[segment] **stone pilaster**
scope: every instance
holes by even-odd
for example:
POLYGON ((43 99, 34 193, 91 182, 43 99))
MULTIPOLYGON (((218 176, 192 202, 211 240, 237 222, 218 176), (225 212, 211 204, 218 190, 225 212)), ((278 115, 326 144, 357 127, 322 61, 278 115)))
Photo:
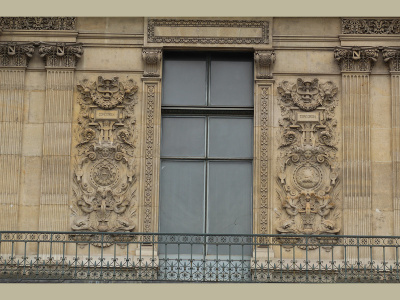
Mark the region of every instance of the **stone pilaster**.
POLYGON ((400 48, 392 48, 388 47, 383 49, 383 56, 384 60, 388 65, 391 76, 391 90, 392 112, 392 144, 393 182, 393 199, 394 221, 393 235, 400 236, 400 48))
MULTIPOLYGON (((334 57, 338 61, 342 74, 342 104, 343 138, 343 212, 344 218, 343 223, 344 227, 343 234, 348 235, 372 235, 372 219, 371 215, 372 203, 371 172, 371 167, 370 98, 369 76, 373 66, 378 56, 378 48, 361 48, 357 47, 349 48, 341 48, 335 48, 334 57)), ((352 260, 356 258, 356 252, 352 252, 346 257, 352 260)), ((362 252, 360 257, 367 257, 367 252, 362 252)))
MULTIPOLYGON (((254 146, 253 169, 253 234, 268 234, 272 233, 272 220, 271 216, 272 202, 271 192, 272 190, 272 181, 269 175, 271 172, 271 165, 269 161, 272 143, 268 140, 271 135, 272 121, 272 111, 274 83, 271 73, 271 67, 275 59, 275 55, 273 51, 256 51, 254 57, 255 68, 256 72, 254 104, 254 146)), ((262 263, 269 258, 273 258, 273 250, 265 248, 254 249, 253 258, 255 265, 262 263)))
POLYGON ((141 222, 139 231, 144 232, 158 232, 158 226, 159 180, 160 156, 161 117, 161 63, 162 54, 160 48, 143 48, 144 73, 142 78, 143 86, 142 122, 143 126, 142 139, 142 164, 140 184, 140 197, 141 201, 140 206, 140 218, 141 222))
MULTIPOLYGON (((0 48, 0 171, 0 230, 4 231, 11 230, 18 230, 18 213, 21 167, 22 145, 23 119, 25 70, 34 51, 33 44, 0 43, 0 48)), ((1 245, 0 253, 10 253, 11 250, 10 245, 1 245)))
POLYGON ((44 117, 44 133, 42 167, 41 193, 40 204, 39 230, 65 231, 69 230, 69 197, 71 177, 70 166, 72 130, 72 116, 74 81, 74 70, 78 58, 82 55, 83 51, 80 44, 67 44, 63 43, 51 44, 44 44, 42 43, 39 48, 39 54, 45 61, 47 71, 46 84, 46 97, 44 117))

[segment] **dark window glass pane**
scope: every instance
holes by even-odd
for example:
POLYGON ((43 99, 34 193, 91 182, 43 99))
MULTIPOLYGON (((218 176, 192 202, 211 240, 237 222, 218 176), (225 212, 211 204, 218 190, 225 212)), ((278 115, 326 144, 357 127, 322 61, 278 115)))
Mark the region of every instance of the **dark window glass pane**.
POLYGON ((253 63, 250 61, 211 61, 211 94, 210 98, 211 102, 211 106, 228 106, 251 107, 253 106, 253 63))
MULTIPOLYGON (((252 162, 240 161, 236 162, 230 161, 215 161, 208 164, 208 183, 207 224, 207 232, 213 234, 251 234, 252 230, 252 162)), ((246 246, 243 251, 241 246, 231 246, 231 255, 251 255, 251 246, 246 246)), ((229 249, 228 246, 218 246, 219 254, 228 254, 229 249)), ((210 247, 207 254, 215 254, 216 247, 210 247)))
MULTIPOLYGON (((201 161, 187 161, 161 160, 160 181, 160 205, 159 209, 160 219, 160 233, 204 233, 205 181, 205 162, 201 161)), ((174 244, 167 247, 168 253, 177 253, 178 249, 177 245, 174 244)), ((190 245, 180 247, 181 253, 190 253, 190 245)), ((193 248, 194 253, 202 253, 202 247, 198 245, 193 248)), ((165 253, 165 247, 161 244, 159 249, 161 253, 165 253)))
POLYGON ((206 106, 206 81, 207 77, 206 70, 206 61, 194 61, 164 60, 163 81, 163 87, 162 85, 163 92, 162 105, 169 106, 206 106))
POLYGON ((209 151, 208 156, 211 158, 244 158, 251 159, 253 156, 253 118, 219 117, 209 117, 209 144, 208 149, 209 151))
POLYGON ((162 124, 161 151, 161 156, 166 157, 205 157, 205 117, 162 117, 162 124))

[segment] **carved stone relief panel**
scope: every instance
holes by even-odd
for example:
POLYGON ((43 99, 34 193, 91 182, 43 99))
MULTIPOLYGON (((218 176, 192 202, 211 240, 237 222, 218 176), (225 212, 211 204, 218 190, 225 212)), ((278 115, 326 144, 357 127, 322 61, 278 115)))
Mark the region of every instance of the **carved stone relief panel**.
POLYGON ((101 231, 105 232, 128 231, 133 231, 137 225, 135 220, 137 207, 134 185, 136 179, 135 172, 134 153, 135 149, 133 135, 135 130, 134 107, 137 102, 135 95, 138 90, 136 83, 132 79, 121 83, 118 77, 110 78, 104 78, 100 76, 96 83, 85 80, 78 85, 80 110, 78 120, 78 128, 74 135, 77 140, 77 159, 74 167, 73 188, 73 210, 74 216, 71 227, 76 231, 101 231))
POLYGON ((5 30, 75 30, 76 26, 76 17, 0 17, 0 29, 5 30))
POLYGON ((338 175, 337 150, 338 138, 336 132, 335 108, 338 102, 337 95, 338 89, 333 82, 329 81, 321 84, 317 78, 309 82, 299 78, 295 84, 287 81, 281 82, 278 87, 279 101, 282 117, 279 121, 280 135, 278 164, 279 168, 277 181, 278 185, 277 195, 281 206, 278 212, 279 225, 276 229, 278 233, 303 234, 336 234, 340 232, 339 211, 340 199, 338 189, 338 175))
POLYGON ((147 43, 178 44, 196 44, 197 47, 202 44, 219 45, 232 45, 236 44, 245 45, 264 45, 269 44, 269 21, 263 20, 227 20, 205 19, 165 19, 149 18, 147 26, 147 43))
POLYGON ((400 19, 374 18, 343 18, 342 21, 342 33, 345 34, 400 34, 400 19))

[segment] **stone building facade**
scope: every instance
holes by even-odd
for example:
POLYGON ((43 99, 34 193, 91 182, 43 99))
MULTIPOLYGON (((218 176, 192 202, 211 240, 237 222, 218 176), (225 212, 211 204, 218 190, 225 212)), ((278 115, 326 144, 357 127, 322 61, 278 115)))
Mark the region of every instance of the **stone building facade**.
MULTIPOLYGON (((273 18, 160 18, 144 17, 108 18, 82 17, 26 18, 2 17, 0 24, 0 231, 117 231, 151 233, 159 232, 160 190, 160 150, 162 131, 162 98, 168 84, 163 80, 167 70, 165 59, 171 53, 230 53, 250 57, 254 64, 252 77, 253 121, 251 199, 249 215, 251 234, 302 234, 400 236, 400 38, 400 18, 273 18)), ((10 249, 5 246, 0 250, 6 254, 10 249)))

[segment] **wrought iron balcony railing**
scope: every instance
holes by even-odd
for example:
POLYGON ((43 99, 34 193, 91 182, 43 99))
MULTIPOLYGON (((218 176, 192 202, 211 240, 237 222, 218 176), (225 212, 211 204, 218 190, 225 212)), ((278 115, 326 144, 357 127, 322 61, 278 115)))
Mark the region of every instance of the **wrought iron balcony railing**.
POLYGON ((400 282, 399 257, 400 237, 386 236, 278 235, 232 235, 132 233, 54 232, 0 232, 0 282, 136 282, 281 282, 327 283, 340 282, 400 282))

